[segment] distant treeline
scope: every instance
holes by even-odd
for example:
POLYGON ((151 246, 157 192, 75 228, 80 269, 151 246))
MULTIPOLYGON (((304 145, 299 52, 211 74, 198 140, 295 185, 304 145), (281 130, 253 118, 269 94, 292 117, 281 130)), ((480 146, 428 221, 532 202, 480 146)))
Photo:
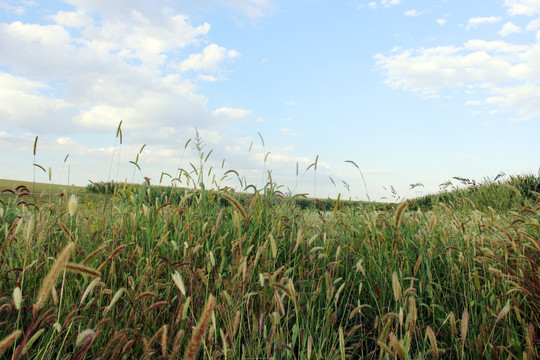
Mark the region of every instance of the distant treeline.
POLYGON ((470 209, 485 210, 491 208, 497 211, 505 211, 514 208, 522 207, 526 202, 526 200, 536 200, 540 195, 540 173, 539 176, 532 175, 518 176, 512 176, 507 180, 486 180, 482 183, 478 183, 473 180, 456 177, 454 179, 465 185, 465 188, 459 189, 452 187, 450 191, 443 191, 436 194, 428 195, 411 200, 408 209, 415 210, 430 211, 434 205, 441 203, 454 206, 458 206, 470 209))
MULTIPOLYGON (((125 194, 126 192, 135 196, 144 196, 146 201, 154 203, 158 199, 161 203, 165 202, 178 203, 188 194, 194 194, 205 190, 197 189, 191 189, 178 187, 164 186, 149 186, 145 183, 141 184, 110 182, 91 182, 86 188, 88 192, 99 194, 125 194)), ((367 203, 355 201, 328 199, 315 199, 303 197, 291 197, 277 192, 272 195, 273 201, 294 201, 296 205, 302 209, 310 209, 322 211, 333 211, 336 207, 349 206, 376 206, 382 209, 388 209, 394 207, 394 204, 380 203, 367 203)), ((248 205, 254 195, 247 193, 235 193, 235 198, 244 205, 248 205)), ((230 203, 224 199, 220 199, 220 204, 227 207, 230 203)), ((210 190, 209 193, 215 193, 215 191, 210 190)))
MULTIPOLYGON (((452 186, 450 190, 445 190, 436 194, 432 194, 410 200, 409 210, 431 211, 433 206, 440 203, 472 209, 485 210, 489 208, 500 211, 523 206, 527 200, 533 200, 540 196, 540 176, 530 175, 524 176, 513 176, 506 180, 487 180, 482 183, 478 183, 473 180, 458 177, 453 178, 467 186, 463 189, 452 186)), ((205 191, 210 194, 215 194, 216 191, 166 186, 149 186, 145 184, 135 184, 111 182, 93 182, 86 187, 89 192, 101 194, 132 194, 136 196, 144 196, 146 201, 154 203, 157 199, 162 203, 179 203, 187 194, 196 194, 201 191, 205 191)), ((396 206, 391 203, 379 203, 344 200, 326 199, 315 199, 303 197, 296 197, 284 196, 279 192, 271 195, 273 201, 294 201, 296 205, 302 209, 309 209, 321 211, 331 211, 338 207, 346 206, 351 207, 370 207, 381 210, 387 210, 396 206)), ((235 197, 240 203, 247 205, 251 200, 253 194, 245 193, 236 193, 235 197)), ((229 202, 222 198, 219 203, 224 206, 228 206, 229 202)))

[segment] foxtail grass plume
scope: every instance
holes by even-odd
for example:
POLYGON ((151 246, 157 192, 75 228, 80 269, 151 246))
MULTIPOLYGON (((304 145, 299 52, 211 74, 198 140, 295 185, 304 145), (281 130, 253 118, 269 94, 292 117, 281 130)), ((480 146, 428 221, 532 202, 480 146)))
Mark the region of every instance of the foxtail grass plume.
POLYGON ((34 305, 34 312, 39 311, 45 303, 60 273, 65 267, 68 261, 69 257, 75 246, 74 242, 70 242, 58 256, 53 265, 51 269, 45 278, 39 291, 36 302, 34 305))
POLYGON ((76 212, 78 204, 78 197, 74 194, 72 194, 69 199, 68 206, 68 211, 70 216, 74 216, 76 212))
POLYGON ((16 310, 20 310, 22 301, 22 293, 20 287, 18 287, 18 286, 14 288, 13 293, 13 303, 15 307, 16 310))
POLYGON ((28 242, 30 239, 33 233, 34 229, 34 218, 32 215, 28 220, 26 228, 25 236, 25 240, 28 242))
POLYGON ((392 285, 395 301, 401 301, 402 297, 402 292, 401 285, 398 278, 397 272, 393 272, 392 277, 392 285))
POLYGON ((400 224, 404 213, 409 203, 409 202, 407 199, 400 204, 399 205, 396 211, 394 222, 395 227, 399 227, 400 224))
POLYGON ((20 330, 16 330, 6 337, 0 341, 0 356, 4 354, 7 349, 11 347, 16 340, 22 335, 22 331, 20 330))
POLYGON ((184 356, 184 360, 191 360, 195 359, 201 343, 204 336, 208 327, 210 320, 212 314, 216 304, 216 298, 211 294, 199 320, 199 324, 198 325, 193 332, 191 339, 188 345, 184 356))
POLYGON ((93 329, 85 329, 78 334, 76 341, 76 345, 77 347, 85 345, 95 337, 96 333, 93 329))
POLYGON ((171 275, 174 282, 177 287, 184 296, 186 295, 186 291, 185 288, 181 275, 176 271, 171 275))

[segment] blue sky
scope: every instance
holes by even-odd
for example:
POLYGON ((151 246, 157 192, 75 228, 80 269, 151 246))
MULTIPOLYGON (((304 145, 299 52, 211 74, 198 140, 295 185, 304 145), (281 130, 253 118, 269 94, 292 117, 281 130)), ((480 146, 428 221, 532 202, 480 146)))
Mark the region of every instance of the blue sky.
MULTIPOLYGON (((35 137, 39 135, 36 162, 51 172, 51 183, 68 183, 82 184, 108 180, 140 182, 145 175, 158 184, 163 171, 177 177, 179 167, 191 170, 190 163, 199 164, 197 149, 185 143, 199 131, 206 154, 213 150, 205 166, 205 175, 211 166, 218 183, 242 190, 238 179, 218 181, 229 168, 237 171, 245 183, 262 187, 267 169, 284 192, 306 193, 319 197, 341 197, 365 200, 391 199, 390 185, 402 198, 437 192, 442 184, 456 176, 480 180, 504 172, 509 175, 539 172, 540 160, 540 0, 422 1, 394 0, 360 1, 305 0, 301 1, 258 0, 140 1, 71 0, 65 1, 0 0, 0 178, 32 180, 34 172, 32 149, 35 137), (115 144, 116 128, 122 119, 123 144, 115 144), (143 145, 147 144, 137 160, 141 172, 132 163, 143 145), (359 171, 346 159, 356 162, 366 180, 365 187, 359 171), (312 165, 318 155, 317 172, 312 165), (411 190, 410 184, 423 183, 411 190)), ((50 176, 37 168, 36 180, 47 182, 50 176)), ((165 175, 163 184, 171 183, 165 175)))

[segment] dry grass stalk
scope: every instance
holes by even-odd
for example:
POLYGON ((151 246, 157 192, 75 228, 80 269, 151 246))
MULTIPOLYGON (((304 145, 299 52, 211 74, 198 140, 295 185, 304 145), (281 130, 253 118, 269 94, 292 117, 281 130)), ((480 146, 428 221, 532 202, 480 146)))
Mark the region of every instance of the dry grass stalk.
POLYGON ((450 312, 449 319, 450 319, 450 323, 452 331, 452 336, 457 336, 457 328, 455 316, 453 312, 450 312))
POLYGON ((108 261, 116 257, 119 253, 125 249, 128 245, 121 245, 111 252, 111 253, 105 261, 99 266, 97 270, 100 271, 101 271, 108 261))
POLYGON ((401 344, 396 337, 394 333, 391 333, 390 336, 390 344, 391 346, 401 359, 405 359, 407 358, 405 354, 404 350, 401 344))
POLYGON ((244 208, 242 206, 237 200, 230 196, 224 193, 222 193, 221 196, 231 203, 235 209, 242 217, 245 221, 247 219, 247 215, 244 208))
POLYGON ((341 360, 345 360, 345 344, 343 328, 340 326, 338 330, 339 336, 339 345, 341 360))
POLYGON ((410 201, 406 200, 399 204, 399 205, 396 211, 394 222, 395 227, 399 227, 400 224, 404 213, 410 201))
POLYGON ((22 334, 22 330, 16 330, 7 336, 1 341, 0 342, 0 355, 4 354, 8 348, 10 348, 15 342, 22 334))
POLYGON ((162 354, 165 355, 166 355, 167 351, 168 335, 168 326, 167 324, 162 327, 163 330, 161 336, 161 346, 162 354))
POLYGON ((468 328, 468 324, 469 318, 468 309, 466 308, 463 313, 462 315, 461 326, 461 337, 462 345, 461 343, 462 351, 462 355, 464 351, 464 350, 466 335, 467 337, 468 328))
POLYGON ((76 341, 76 345, 77 347, 85 345, 95 337, 96 333, 93 329, 85 329, 78 334, 76 341))
POLYGON ((56 260, 51 269, 45 278, 39 291, 38 294, 36 303, 34 305, 34 313, 40 310, 45 303, 51 290, 55 283, 60 273, 65 267, 68 261, 70 255, 75 246, 74 242, 70 242, 58 256, 56 260))
POLYGON ((503 308, 499 313, 496 319, 495 324, 497 323, 506 316, 507 313, 511 310, 511 306, 509 305, 507 305, 503 307, 503 308))
POLYGON ((171 276, 175 284, 182 294, 182 295, 186 296, 186 292, 184 283, 181 276, 178 272, 179 271, 175 271, 171 276))
POLYGON ((435 334, 430 326, 427 326, 426 331, 426 336, 429 340, 431 344, 432 350, 435 357, 437 357, 439 356, 439 352, 436 339, 435 334))
POLYGON ((98 254, 106 249, 110 246, 110 244, 106 244, 104 245, 103 245, 91 253, 85 258, 81 261, 80 260, 80 264, 83 264, 87 262, 98 254))
POLYGON ((205 307, 199 320, 199 324, 198 325, 193 332, 192 336, 187 348, 184 356, 184 360, 191 360, 195 359, 203 338, 209 325, 210 319, 216 304, 216 299, 214 296, 210 295, 205 307))
POLYGON ((150 292, 144 292, 140 294, 134 299, 137 301, 147 297, 151 297, 155 298, 157 296, 154 293, 150 292))
POLYGON ((116 292, 112 299, 110 304, 106 307, 105 308, 102 315, 105 316, 119 299, 125 290, 123 287, 116 292))
POLYGON ((308 360, 310 360, 312 352, 313 343, 313 339, 311 335, 308 337, 307 348, 307 356, 308 360))
POLYGON ((42 328, 36 332, 26 343, 21 353, 21 356, 24 356, 31 347, 37 340, 40 336, 45 330, 46 329, 42 328))
POLYGON ((67 263, 65 267, 66 267, 67 270, 89 276, 96 277, 100 277, 101 273, 89 267, 82 265, 74 263, 67 263))
POLYGON ((239 310, 236 313, 234 322, 233 327, 233 337, 236 336, 236 332, 237 333, 240 321, 240 318, 241 314, 239 310))
POLYGON ((411 318, 410 329, 411 334, 415 327, 418 316, 415 298, 411 296, 410 298, 409 296, 409 313, 411 318))
POLYGON ((179 353, 180 349, 180 344, 182 339, 184 335, 184 330, 180 330, 175 337, 174 341, 173 342, 173 346, 172 351, 169 357, 169 359, 171 359, 172 360, 178 358, 175 356, 179 353))
POLYGON ((224 209, 220 209, 220 211, 219 211, 215 226, 215 230, 216 232, 219 228, 219 226, 223 217, 224 211, 224 209))
POLYGON ((163 306, 168 305, 168 302, 166 301, 159 301, 155 303, 154 303, 146 308, 143 312, 143 316, 144 314, 145 316, 151 311, 159 307, 163 306))
POLYGON ((96 278, 94 278, 87 287, 83 294, 81 298, 80 304, 83 304, 84 301, 88 295, 92 292, 96 285, 100 282, 100 278, 98 277, 96 278))
POLYGON ((438 220, 436 216, 434 215, 432 215, 430 221, 428 229, 429 234, 430 232, 431 234, 433 230, 435 225, 437 224, 437 220, 438 220))
POLYGON ((394 296, 396 302, 402 300, 402 293, 401 286, 399 282, 398 276, 396 272, 393 272, 392 279, 392 285, 394 296))

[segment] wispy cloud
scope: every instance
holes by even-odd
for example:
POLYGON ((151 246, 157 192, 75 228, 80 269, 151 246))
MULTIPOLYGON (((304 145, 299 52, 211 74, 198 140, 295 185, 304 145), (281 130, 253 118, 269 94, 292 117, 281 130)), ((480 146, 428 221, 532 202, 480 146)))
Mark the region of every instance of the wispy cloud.
POLYGON ((467 25, 466 30, 469 30, 476 27, 480 25, 489 24, 493 24, 498 22, 501 21, 501 17, 498 17, 492 16, 490 17, 478 17, 470 18, 468 21, 467 25))
POLYGON ((413 9, 411 10, 406 10, 404 14, 409 17, 416 17, 421 15, 422 13, 417 10, 413 9))
POLYGON ((280 129, 280 133, 283 135, 289 136, 293 136, 295 137, 300 135, 300 134, 291 130, 290 128, 285 127, 280 129))

